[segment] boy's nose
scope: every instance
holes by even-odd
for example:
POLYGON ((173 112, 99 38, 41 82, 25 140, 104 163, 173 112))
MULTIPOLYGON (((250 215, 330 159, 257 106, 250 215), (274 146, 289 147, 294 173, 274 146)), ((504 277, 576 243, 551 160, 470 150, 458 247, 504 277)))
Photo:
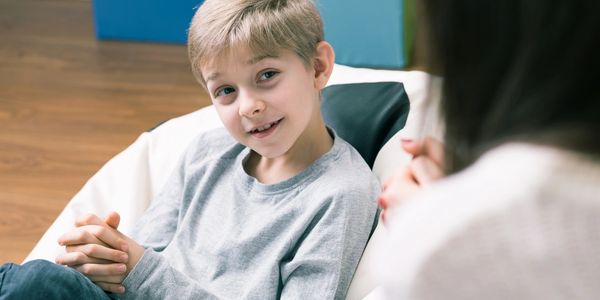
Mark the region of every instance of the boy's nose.
POLYGON ((239 112, 240 116, 251 117, 258 115, 263 112, 266 107, 265 103, 257 98, 249 95, 244 95, 240 102, 239 112))

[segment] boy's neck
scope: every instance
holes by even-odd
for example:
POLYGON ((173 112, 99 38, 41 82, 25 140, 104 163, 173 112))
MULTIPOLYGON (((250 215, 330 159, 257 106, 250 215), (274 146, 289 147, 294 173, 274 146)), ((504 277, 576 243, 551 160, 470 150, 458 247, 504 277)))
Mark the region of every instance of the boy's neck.
POLYGON ((300 137, 288 153, 280 157, 272 158, 266 158, 252 150, 249 158, 244 167, 247 173, 255 178, 260 182, 264 184, 271 184, 283 181, 292 177, 298 174, 307 168, 314 162, 329 151, 333 145, 333 138, 322 121, 315 130, 316 134, 310 137, 300 137))

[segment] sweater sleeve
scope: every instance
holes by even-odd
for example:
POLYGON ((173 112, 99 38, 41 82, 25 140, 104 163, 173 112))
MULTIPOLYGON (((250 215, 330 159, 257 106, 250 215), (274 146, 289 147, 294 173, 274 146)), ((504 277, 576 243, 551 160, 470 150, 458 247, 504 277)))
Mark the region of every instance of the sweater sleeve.
POLYGON ((149 207, 140 218, 136 224, 133 237, 137 242, 145 248, 151 248, 156 251, 161 251, 165 249, 171 241, 177 229, 181 203, 184 191, 185 169, 185 160, 181 160, 179 164, 169 178, 161 191, 153 201, 149 207))
POLYGON ((144 213, 136 225, 136 230, 133 238, 146 249, 142 257, 123 282, 127 292, 122 295, 122 299, 214 299, 219 298, 200 287, 197 282, 182 272, 171 266, 166 258, 160 254, 172 241, 179 225, 179 219, 182 214, 183 204, 189 184, 186 166, 199 154, 193 151, 188 151, 169 178, 161 191, 151 205, 144 213))
POLYGON ((145 253, 137 264, 127 277, 123 283, 126 289, 121 299, 220 299, 216 295, 208 291, 194 280, 183 273, 170 266, 166 259, 158 253, 151 249, 146 249, 145 253))
POLYGON ((281 299, 344 299, 353 275, 367 242, 372 227, 375 220, 376 210, 375 198, 378 192, 378 186, 376 183, 370 191, 348 188, 344 193, 326 202, 317 212, 288 260, 281 262, 280 269, 283 288, 281 294, 281 299))
MULTIPOLYGON (((145 248, 150 248, 158 252, 163 251, 171 242, 180 222, 180 218, 185 212, 186 198, 189 202, 189 195, 185 194, 192 189, 189 187, 195 183, 190 180, 191 172, 195 172, 189 166, 208 158, 212 151, 211 142, 215 140, 221 144, 226 144, 228 140, 222 141, 218 138, 224 135, 221 129, 217 129, 201 133, 190 143, 166 181, 160 189, 160 191, 153 200, 148 208, 141 216, 137 222, 132 235, 132 238, 145 248)), ((201 176, 197 170, 195 176, 201 176)))

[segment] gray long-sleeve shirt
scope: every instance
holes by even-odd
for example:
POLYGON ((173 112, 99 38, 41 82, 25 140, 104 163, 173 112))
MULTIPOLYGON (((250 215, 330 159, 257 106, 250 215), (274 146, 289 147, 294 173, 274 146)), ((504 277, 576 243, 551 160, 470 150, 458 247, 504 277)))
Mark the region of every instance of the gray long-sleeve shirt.
POLYGON ((194 141, 161 192, 138 223, 134 238, 146 248, 144 255, 123 282, 126 288, 125 298, 157 299, 340 299, 344 297, 373 225, 376 213, 376 198, 380 190, 377 180, 356 150, 336 135, 332 149, 296 176, 275 184, 262 184, 243 170, 243 162, 249 154, 250 149, 238 143, 223 129, 217 129, 203 134, 194 141))

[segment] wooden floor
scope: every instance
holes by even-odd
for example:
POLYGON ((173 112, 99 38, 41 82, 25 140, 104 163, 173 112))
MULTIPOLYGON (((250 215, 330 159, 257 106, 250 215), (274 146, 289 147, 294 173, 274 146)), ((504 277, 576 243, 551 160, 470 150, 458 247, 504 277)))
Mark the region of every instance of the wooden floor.
POLYGON ((189 112, 209 104, 208 97, 194 80, 189 69, 185 46, 99 41, 95 41, 90 0, 0 0, 0 262, 21 262, 68 201, 101 166, 105 162, 132 142, 142 132, 161 121, 189 112))

